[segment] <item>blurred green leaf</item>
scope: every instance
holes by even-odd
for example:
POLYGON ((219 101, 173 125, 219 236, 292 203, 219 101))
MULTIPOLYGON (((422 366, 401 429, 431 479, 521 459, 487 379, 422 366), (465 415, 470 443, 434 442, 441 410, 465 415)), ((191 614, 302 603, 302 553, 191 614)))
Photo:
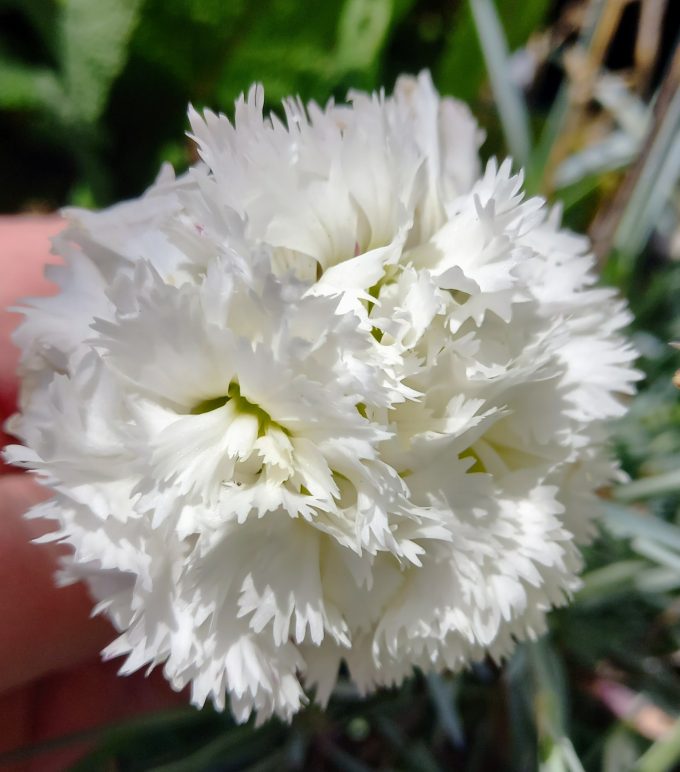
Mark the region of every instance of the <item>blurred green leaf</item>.
POLYGON ((602 506, 605 523, 611 532, 621 537, 640 537, 653 540, 676 550, 680 550, 680 527, 664 521, 649 513, 645 513, 620 505, 604 502, 602 506))
POLYGON ((680 469, 675 469, 666 473, 639 479, 623 485, 618 486, 614 489, 613 494, 615 498, 621 501, 633 501, 671 493, 680 493, 680 469))
POLYGON ((588 572, 582 577, 583 585, 576 595, 574 601, 578 604, 589 604, 607 601, 622 594, 629 592, 641 570, 647 565, 645 561, 637 559, 612 562, 602 567, 588 572))
POLYGON ((29 67, 0 57, 0 109, 17 110, 38 110, 60 114, 64 104, 64 94, 60 83, 54 72, 46 68, 29 67))
POLYGON ((676 592, 680 587, 680 575, 676 569, 662 566, 651 566, 641 571, 635 578, 634 586, 637 591, 642 593, 646 593, 651 595, 672 592, 676 592))
POLYGON ((677 765, 680 761, 680 718, 669 734, 655 742, 638 760, 634 768, 634 772, 670 772, 677 769, 677 765))
POLYGON ((561 738, 550 746, 548 757, 539 765, 540 772, 585 772, 583 765, 581 763, 571 742, 568 738, 561 738))
POLYGON ((680 177, 680 89, 676 89, 669 106, 647 155, 634 189, 629 198, 615 234, 613 245, 620 255, 621 268, 630 271, 633 262, 645 245, 657 222, 661 209, 670 196, 680 177))
POLYGON ((385 42, 387 32, 392 18, 393 8, 393 0, 346 0, 338 22, 338 37, 335 58, 336 66, 347 71, 373 68, 377 63, 378 56, 385 42))
POLYGON ((535 718, 541 750, 540 772, 585 772, 568 735, 569 704, 567 682, 563 663, 557 651, 549 640, 545 637, 535 642, 526 644, 527 659, 533 681, 535 718))
POLYGON ((637 553, 660 565, 670 569, 676 573, 680 582, 680 553, 674 551, 657 542, 641 537, 636 537, 631 540, 630 544, 632 549, 637 553))
MULTIPOLYGON (((442 90, 471 103, 478 98, 480 88, 486 76, 486 67, 481 47, 475 29, 475 24, 469 2, 461 3, 451 26, 445 47, 435 72, 436 79, 442 90)), ((494 2, 509 50, 512 51, 525 44, 531 33, 541 26, 551 5, 550 0, 505 0, 494 2)))
POLYGON ((537 718, 537 722, 542 735, 549 735, 554 741, 566 735, 566 725, 568 713, 566 678, 560 657, 550 642, 545 637, 537 641, 526 645, 526 649, 534 683, 537 718))
POLYGON ((640 142, 644 139, 649 127, 651 116, 651 110, 621 76, 607 72, 599 74, 594 85, 594 95, 597 101, 606 108, 607 112, 614 117, 619 127, 631 138, 640 142))
POLYGON ((441 675, 433 672, 427 675, 428 690, 435 707, 439 723, 454 747, 461 747, 465 744, 461 718, 456 703, 456 698, 460 683, 458 680, 447 679, 441 675))
POLYGON ((594 143, 565 159, 556 170, 554 182, 556 189, 560 190, 568 186, 574 185, 589 177, 625 167, 635 159, 639 150, 639 142, 628 134, 622 131, 613 131, 602 140, 594 143))
POLYGON ((592 215, 593 200, 599 192, 601 183, 601 177, 598 173, 593 175, 585 176, 572 184, 560 189, 556 195, 556 199, 563 208, 564 213, 569 216, 571 226, 574 227, 574 218, 581 209, 585 209, 586 221, 589 222, 592 215))
POLYGON ((252 764, 242 768, 242 772, 279 772, 283 769, 291 769, 287 764, 289 760, 285 749, 279 749, 252 764))
POLYGON ((529 653, 527 644, 521 644, 516 650, 505 668, 506 694, 511 742, 511 769, 524 770, 536 770, 538 763, 538 733, 534 713, 534 686, 530 671, 529 653))
POLYGON ((0 7, 4 6, 15 7, 28 19, 32 27, 38 34, 42 43, 50 52, 56 63, 58 56, 58 49, 57 42, 54 32, 56 26, 59 9, 59 0, 1 0, 0 7))
POLYGON ((233 764, 242 764, 252 763, 266 755, 282 741, 285 735, 285 729, 278 723, 272 722, 256 730, 250 725, 239 726, 226 729, 213 740, 184 758, 152 768, 149 772, 195 772, 221 761, 228 761, 233 764))
POLYGON ((518 165, 525 167, 529 161, 531 150, 531 141, 528 112, 521 90, 512 79, 512 69, 510 65, 508 46, 499 16, 492 0, 469 0, 477 34, 479 38, 508 150, 518 165))
POLYGON ((324 742, 323 752, 326 757, 333 762, 334 768, 341 772, 370 772, 371 768, 331 742, 324 742))
POLYGON ((402 763, 399 768, 412 772, 441 772, 439 765, 427 747, 422 743, 406 736, 396 722, 386 716, 382 715, 375 719, 376 728, 389 742, 398 753, 402 763))
POLYGON ((285 96, 298 93, 305 99, 312 97, 324 101, 339 83, 333 57, 337 39, 337 23, 344 4, 341 0, 332 0, 316 5, 312 14, 308 6, 295 0, 264 0, 258 4, 250 4, 240 24, 238 40, 224 58, 216 82, 218 106, 231 111, 235 98, 254 81, 263 82, 268 104, 276 104, 285 96))
MULTIPOLYGON (((139 19, 131 43, 131 56, 148 63, 168 77, 179 90, 186 93, 186 99, 213 100, 212 93, 219 79, 221 68, 238 46, 248 46, 252 15, 258 11, 265 12, 267 0, 249 5, 246 0, 201 0, 173 0, 172 4, 161 0, 144 0, 139 19)), ((250 82, 241 84, 242 91, 250 82)))
POLYGON ((94 728, 45 740, 20 749, 0 754, 0 767, 35 758, 41 758, 51 750, 93 740, 103 735, 104 739, 99 747, 78 762, 71 768, 73 772, 84 772, 101 769, 103 761, 114 753, 116 748, 127 746, 140 737, 146 737, 150 733, 170 730, 174 732, 181 727, 193 727, 205 720, 205 715, 194 708, 186 707, 141 716, 113 725, 94 728))
POLYGON ((60 47, 65 91, 69 101, 70 113, 74 121, 89 124, 95 123, 104 109, 113 82, 125 64, 129 39, 137 21, 142 0, 99 0, 95 3, 90 0, 64 0, 60 26, 60 47))
POLYGON ((610 734, 605 742, 603 757, 603 768, 602 772, 630 772, 639 755, 637 744, 628 729, 623 725, 619 725, 610 734))

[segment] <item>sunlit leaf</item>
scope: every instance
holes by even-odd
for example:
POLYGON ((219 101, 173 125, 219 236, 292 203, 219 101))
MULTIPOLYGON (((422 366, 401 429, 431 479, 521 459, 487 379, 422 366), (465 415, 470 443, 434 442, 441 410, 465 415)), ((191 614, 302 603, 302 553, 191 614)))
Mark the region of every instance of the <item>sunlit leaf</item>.
POLYGON ((638 760, 634 767, 634 772, 670 772, 674 769, 677 769, 677 763, 680 762, 680 718, 670 733, 666 736, 656 741, 638 760))
POLYGON ((115 79, 125 64, 129 40, 138 18, 141 0, 68 0, 64 0, 60 26, 60 50, 65 88, 73 119, 88 124, 97 120, 105 106, 108 95, 115 79))
POLYGON ((61 85, 54 72, 46 68, 36 68, 10 61, 0 56, 0 109, 17 110, 33 110, 50 111, 58 116, 62 111, 64 96, 61 85))
POLYGON ((347 70, 357 70, 371 67, 377 62, 377 57, 385 42, 393 11, 393 0, 346 0, 338 21, 338 37, 336 59, 337 66, 347 70))

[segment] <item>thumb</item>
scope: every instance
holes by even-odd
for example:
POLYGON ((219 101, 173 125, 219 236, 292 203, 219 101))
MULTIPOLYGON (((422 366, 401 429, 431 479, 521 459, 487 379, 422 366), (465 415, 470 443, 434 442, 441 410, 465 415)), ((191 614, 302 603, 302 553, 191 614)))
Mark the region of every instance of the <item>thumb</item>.
POLYGON ((24 519, 23 514, 34 504, 45 498, 45 493, 28 474, 7 474, 0 476, 0 617, 3 621, 3 633, 0 637, 0 692, 25 683, 53 671, 72 666, 95 656, 113 637, 112 628, 102 618, 90 619, 92 601, 82 583, 64 588, 56 588, 53 577, 62 548, 55 544, 32 544, 31 540, 53 529, 50 521, 24 519))

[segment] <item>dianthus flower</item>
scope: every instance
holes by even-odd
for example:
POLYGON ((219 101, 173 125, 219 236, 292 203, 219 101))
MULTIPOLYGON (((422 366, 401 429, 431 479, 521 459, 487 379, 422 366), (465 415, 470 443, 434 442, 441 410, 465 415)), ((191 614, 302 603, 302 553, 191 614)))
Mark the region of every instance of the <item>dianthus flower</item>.
POLYGON ((23 444, 8 449, 9 459, 34 471, 54 495, 32 513, 58 522, 53 538, 72 546, 60 580, 86 580, 98 606, 121 633, 103 655, 125 658, 122 673, 161 665, 174 689, 190 684, 193 703, 229 704, 237 719, 293 716, 311 695, 326 704, 343 661, 361 692, 400 682, 414 669, 457 670, 488 655, 499 661, 521 640, 541 635, 549 608, 565 603, 579 584, 580 544, 592 537, 595 490, 618 474, 607 452, 604 421, 622 414, 621 395, 632 392, 634 351, 619 332, 630 316, 610 289, 597 288, 587 240, 564 230, 541 198, 526 198, 509 162, 479 168, 480 131, 465 105, 438 96, 427 74, 399 79, 392 97, 351 92, 347 105, 283 102, 284 118, 263 115, 263 91, 257 86, 236 104, 235 118, 189 112, 201 162, 179 179, 166 168, 142 198, 97 213, 67 209, 68 227, 53 242, 65 265, 48 269, 61 293, 29 303, 15 339, 23 350, 21 411, 10 423, 23 444))

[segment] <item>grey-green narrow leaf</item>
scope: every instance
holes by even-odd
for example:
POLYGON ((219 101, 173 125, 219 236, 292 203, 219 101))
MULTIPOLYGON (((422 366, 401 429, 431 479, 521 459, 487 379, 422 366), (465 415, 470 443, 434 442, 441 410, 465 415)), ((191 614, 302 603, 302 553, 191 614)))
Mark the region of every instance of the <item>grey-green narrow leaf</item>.
POLYGON ((497 104, 504 134, 508 148, 515 161, 524 167, 528 164, 531 151, 531 143, 528 113, 524 99, 520 89, 510 76, 509 55, 507 43, 496 8, 491 0, 470 0, 470 6, 486 63, 495 100, 497 104))
POLYGON ((629 199, 615 235, 614 246, 623 254, 628 265, 639 254, 656 225, 659 213, 670 196, 680 177, 680 90, 676 90, 664 119, 648 155, 637 183, 629 199))
POLYGON ((614 491, 615 498, 622 501, 631 501, 643 499, 680 492, 680 469, 676 469, 665 473, 639 479, 617 487, 614 491))
POLYGON ((606 502, 602 504, 604 521, 609 530, 615 535, 621 537, 640 537, 656 541, 671 549, 680 550, 680 528, 649 513, 641 513, 634 509, 612 503, 606 502))

